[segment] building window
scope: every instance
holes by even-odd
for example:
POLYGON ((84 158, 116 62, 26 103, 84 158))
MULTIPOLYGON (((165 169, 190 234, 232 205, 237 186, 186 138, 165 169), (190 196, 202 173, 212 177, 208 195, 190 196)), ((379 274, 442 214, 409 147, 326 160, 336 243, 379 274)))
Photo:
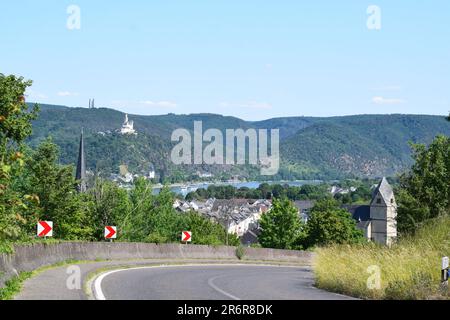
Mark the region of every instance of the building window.
POLYGON ((391 198, 391 204, 395 203, 394 202, 394 198, 391 198))
POLYGON ((376 203, 379 204, 381 204, 381 199, 379 198, 378 197, 376 203))

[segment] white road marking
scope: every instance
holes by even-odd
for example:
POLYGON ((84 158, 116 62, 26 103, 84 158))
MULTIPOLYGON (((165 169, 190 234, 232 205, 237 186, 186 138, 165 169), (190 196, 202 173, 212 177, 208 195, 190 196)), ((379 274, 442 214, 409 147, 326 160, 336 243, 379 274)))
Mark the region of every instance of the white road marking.
MULTIPOLYGON (((93 283, 93 292, 95 300, 107 300, 102 290, 101 285, 102 280, 107 276, 114 273, 123 271, 143 269, 163 268, 186 267, 196 267, 200 266, 204 267, 211 266, 249 266, 253 267, 257 266, 270 267, 279 267, 294 268, 298 268, 299 266, 280 265, 262 264, 240 264, 234 263, 236 264, 195 264, 173 265, 165 265, 149 266, 117 269, 103 273, 96 278, 93 283)), ((208 280, 208 284, 214 289, 223 294, 235 300, 240 300, 240 299, 226 292, 214 285, 215 284, 211 282, 218 277, 216 277, 208 280)))
POLYGON ((208 279, 208 285, 213 288, 213 289, 226 296, 234 300, 241 300, 241 299, 223 290, 216 286, 213 282, 214 280, 224 276, 218 276, 208 279))

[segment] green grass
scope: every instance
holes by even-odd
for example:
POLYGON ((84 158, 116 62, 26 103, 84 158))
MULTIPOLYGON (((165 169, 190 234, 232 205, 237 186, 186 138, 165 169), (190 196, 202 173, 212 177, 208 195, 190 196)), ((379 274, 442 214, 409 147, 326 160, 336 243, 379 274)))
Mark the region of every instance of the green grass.
POLYGON ((21 272, 19 275, 11 279, 6 282, 4 287, 0 289, 0 300, 12 300, 16 294, 20 292, 23 283, 26 279, 30 278, 33 274, 33 272, 21 272))
POLYGON ((33 271, 29 272, 22 272, 18 275, 5 282, 4 287, 0 288, 0 300, 11 300, 21 291, 22 287, 24 281, 44 271, 58 267, 66 265, 73 264, 86 263, 85 261, 75 260, 71 259, 56 263, 52 265, 46 266, 41 267, 33 271))
POLYGON ((36 244, 40 243, 47 244, 57 244, 65 242, 82 242, 82 240, 72 240, 68 241, 59 239, 49 238, 46 239, 42 238, 29 238, 27 239, 23 239, 12 241, 10 241, 0 240, 0 253, 13 254, 14 252, 14 246, 16 245, 20 245, 24 246, 36 244))
POLYGON ((440 286, 440 272, 441 258, 449 254, 450 240, 450 217, 447 216, 431 220, 413 236, 404 238, 390 248, 371 243, 359 245, 335 245, 317 249, 314 264, 314 270, 316 277, 316 285, 320 288, 353 296, 366 299, 450 299, 450 291, 440 286), (369 277, 374 274, 368 271, 369 266, 377 266, 380 271, 380 287, 370 289, 367 282, 372 283, 369 277))

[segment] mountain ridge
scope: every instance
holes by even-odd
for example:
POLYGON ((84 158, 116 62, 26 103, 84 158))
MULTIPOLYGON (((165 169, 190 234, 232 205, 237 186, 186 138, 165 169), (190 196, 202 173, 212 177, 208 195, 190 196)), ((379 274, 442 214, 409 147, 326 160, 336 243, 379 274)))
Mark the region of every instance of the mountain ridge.
POLYGON ((371 177, 396 174, 408 167, 411 162, 409 142, 428 144, 438 134, 450 135, 450 126, 444 116, 396 114, 353 115, 326 117, 280 117, 257 121, 248 121, 235 117, 209 113, 190 114, 138 115, 129 114, 129 118, 134 121, 138 136, 133 138, 116 134, 105 137, 97 133, 117 130, 123 124, 124 112, 108 108, 83 108, 41 104, 41 112, 39 118, 33 122, 33 134, 29 140, 30 145, 35 146, 47 136, 51 136, 61 149, 61 163, 75 163, 76 157, 78 138, 81 127, 85 130, 87 150, 92 156, 87 165, 92 169, 97 169, 102 162, 104 172, 116 172, 119 165, 123 163, 128 164, 134 170, 141 172, 151 163, 173 182, 194 179, 197 171, 211 172, 219 178, 224 179, 237 175, 249 179, 265 179, 257 175, 259 170, 253 166, 219 166, 197 165, 175 166, 170 163, 169 155, 173 144, 170 140, 171 133, 178 128, 193 129, 193 122, 201 120, 203 124, 203 131, 209 128, 216 128, 220 130, 241 128, 246 129, 280 129, 280 144, 281 166, 279 174, 270 178, 283 180, 313 178, 331 179, 350 176, 371 177))

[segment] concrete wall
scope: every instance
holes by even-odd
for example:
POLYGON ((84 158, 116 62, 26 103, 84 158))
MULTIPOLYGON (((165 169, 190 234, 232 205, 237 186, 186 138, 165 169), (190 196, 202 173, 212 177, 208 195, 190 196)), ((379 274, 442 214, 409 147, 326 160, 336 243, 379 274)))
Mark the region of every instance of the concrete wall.
MULTIPOLYGON (((23 271, 32 271, 40 267, 50 265, 71 259, 78 260, 94 260, 98 259, 107 260, 136 259, 181 259, 185 258, 194 259, 233 259, 237 260, 235 247, 219 246, 194 245, 172 244, 131 243, 85 242, 65 242, 58 244, 47 244, 43 243, 15 246, 15 254, 0 254, 0 287, 13 276, 23 271)), ((245 248, 243 260, 289 261, 301 263, 308 262, 311 256, 311 252, 257 248, 245 248)))

